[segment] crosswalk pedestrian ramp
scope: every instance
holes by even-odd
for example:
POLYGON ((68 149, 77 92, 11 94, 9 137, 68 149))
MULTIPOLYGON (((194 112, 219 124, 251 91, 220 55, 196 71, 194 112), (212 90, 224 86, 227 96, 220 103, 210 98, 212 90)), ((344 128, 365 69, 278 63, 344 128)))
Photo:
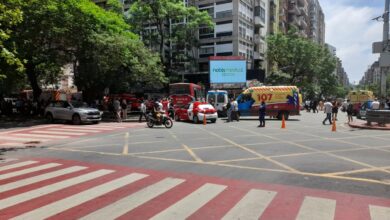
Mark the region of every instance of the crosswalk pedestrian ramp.
POLYGON ((92 135, 96 135, 100 133, 110 132, 115 131, 121 129, 126 129, 134 127, 136 125, 132 124, 104 123, 105 124, 89 125, 76 126, 70 125, 61 124, 49 125, 42 125, 24 129, 17 129, 12 131, 4 132, 0 132, 0 148, 9 147, 24 147, 27 143, 27 145, 36 144, 40 144, 51 141, 56 141, 71 138, 78 138, 83 136, 92 135))
POLYGON ((335 193, 330 196, 325 193, 317 193, 312 190, 298 192, 294 198, 284 198, 284 192, 290 188, 282 189, 272 187, 232 183, 228 180, 219 180, 203 178, 192 176, 171 175, 157 172, 134 170, 130 168, 120 169, 116 167, 58 160, 28 160, 8 159, 0 164, 0 219, 79 219, 88 220, 105 219, 150 219, 159 220, 182 219, 222 219, 226 220, 243 219, 273 219, 269 216, 287 216, 283 219, 316 220, 345 219, 345 216, 354 216, 352 207, 363 207, 362 216, 358 219, 389 220, 390 216, 390 200, 374 198, 370 199, 356 195, 335 193), (284 199, 289 202, 284 203, 294 207, 289 209, 290 213, 276 213, 287 209, 280 209, 274 204, 282 204, 284 199), (341 205, 347 201, 349 208, 341 205))

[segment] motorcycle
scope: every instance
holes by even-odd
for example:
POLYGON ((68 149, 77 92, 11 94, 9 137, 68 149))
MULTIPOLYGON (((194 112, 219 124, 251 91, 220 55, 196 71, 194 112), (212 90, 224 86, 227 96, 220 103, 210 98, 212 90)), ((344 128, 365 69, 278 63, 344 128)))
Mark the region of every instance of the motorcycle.
POLYGON ((168 117, 164 114, 163 113, 160 120, 158 120, 154 117, 153 117, 152 113, 149 113, 147 116, 147 125, 149 128, 153 128, 156 125, 163 125, 167 128, 171 128, 173 125, 173 121, 168 117))

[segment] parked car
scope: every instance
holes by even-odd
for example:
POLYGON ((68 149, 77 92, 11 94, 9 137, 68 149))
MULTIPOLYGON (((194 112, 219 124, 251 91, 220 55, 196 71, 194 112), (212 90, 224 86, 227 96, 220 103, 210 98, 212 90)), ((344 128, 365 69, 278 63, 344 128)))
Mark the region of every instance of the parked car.
POLYGON ((196 102, 191 103, 175 109, 175 120, 178 121, 182 120, 187 121, 193 121, 194 123, 198 123, 204 120, 204 116, 205 118, 213 123, 215 123, 218 117, 217 112, 214 107, 210 104, 206 102, 200 102, 196 101, 196 102))
POLYGON ((101 121, 101 113, 98 109, 92 108, 87 107, 85 103, 74 101, 69 102, 67 101, 53 101, 46 107, 45 112, 45 116, 48 122, 51 123, 57 120, 71 121, 72 123, 77 125, 86 122, 91 122, 96 124, 101 121))

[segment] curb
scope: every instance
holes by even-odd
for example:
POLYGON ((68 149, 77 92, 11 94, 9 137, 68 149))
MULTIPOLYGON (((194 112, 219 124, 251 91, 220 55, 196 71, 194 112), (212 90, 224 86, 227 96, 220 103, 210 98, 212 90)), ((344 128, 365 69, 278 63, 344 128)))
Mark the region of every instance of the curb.
POLYGON ((378 125, 374 126, 369 126, 365 124, 367 123, 362 124, 358 124, 348 123, 349 126, 353 128, 367 129, 374 130, 390 130, 390 127, 379 127, 378 125))

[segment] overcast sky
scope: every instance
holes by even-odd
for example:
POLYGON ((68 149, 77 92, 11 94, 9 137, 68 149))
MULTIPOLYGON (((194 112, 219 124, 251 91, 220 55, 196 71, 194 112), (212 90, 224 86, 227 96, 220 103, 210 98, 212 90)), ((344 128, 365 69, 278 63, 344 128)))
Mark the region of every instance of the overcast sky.
POLYGON ((343 61, 343 66, 349 77, 351 83, 358 83, 364 74, 370 64, 377 60, 379 55, 372 54, 372 43, 376 41, 382 41, 382 36, 383 22, 374 21, 371 19, 383 15, 385 0, 319 0, 325 15, 326 29, 326 42, 336 47, 337 49, 337 56, 343 61))

